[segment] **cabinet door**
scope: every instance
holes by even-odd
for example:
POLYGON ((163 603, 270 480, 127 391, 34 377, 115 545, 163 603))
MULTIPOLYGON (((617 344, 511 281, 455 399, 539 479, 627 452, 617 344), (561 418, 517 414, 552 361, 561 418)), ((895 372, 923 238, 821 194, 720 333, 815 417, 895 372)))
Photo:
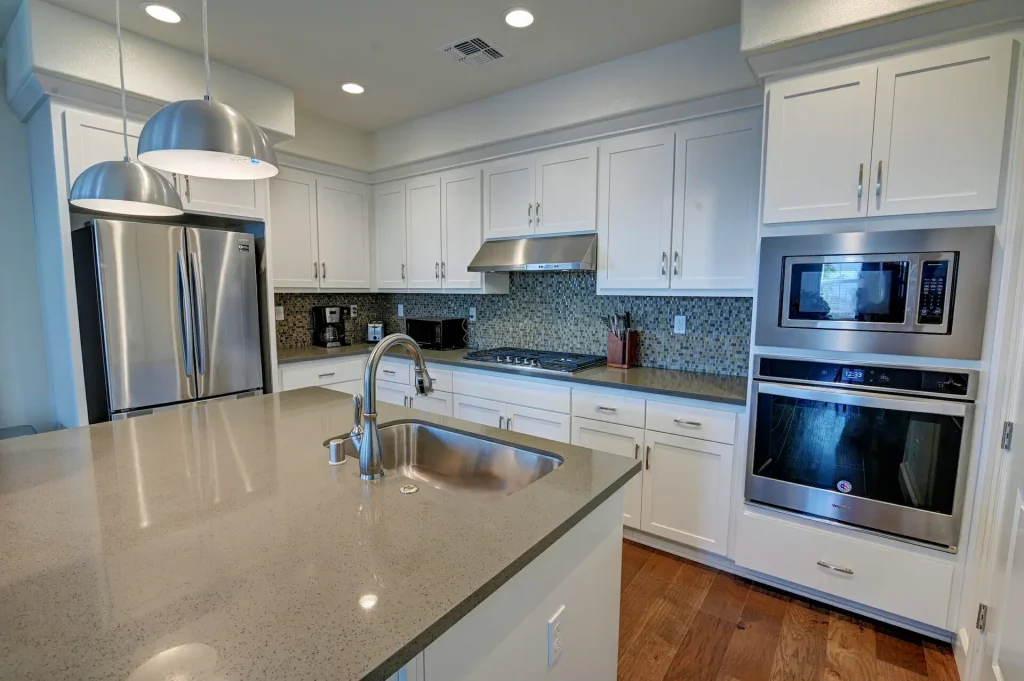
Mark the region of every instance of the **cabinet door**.
POLYGON ((317 214, 319 251, 321 268, 321 289, 366 289, 370 287, 369 210, 370 191, 368 185, 336 178, 317 177, 317 214))
POLYGON ((376 397, 378 401, 384 402, 401 406, 408 406, 408 401, 412 389, 406 385, 381 381, 376 381, 376 397))
POLYGON ((641 530, 719 554, 725 554, 728 525, 733 446, 656 432, 648 430, 645 434, 645 468, 643 472, 643 493, 641 530))
POLYGON ((471 397, 455 394, 453 401, 453 417, 468 421, 497 428, 504 427, 506 407, 505 403, 475 397, 471 397))
POLYGON ((597 145, 587 144, 553 150, 536 155, 536 202, 534 208, 535 234, 541 234, 590 231, 596 231, 597 145))
POLYGON ((428 395, 417 395, 414 389, 410 389, 410 407, 435 414, 449 417, 453 416, 453 394, 439 391, 435 391, 428 395))
POLYGON ((560 442, 569 443, 571 434, 571 417, 567 414, 509 404, 506 408, 507 427, 512 431, 536 436, 560 442))
POLYGON ((441 236, 441 201, 440 176, 432 175, 411 180, 406 183, 407 201, 407 235, 408 245, 407 266, 408 285, 409 289, 426 288, 441 288, 440 265, 442 259, 441 236))
POLYGON ((407 289, 406 276, 406 205, 405 182, 374 187, 374 212, 376 264, 376 276, 379 289, 407 289))
MULTIPOLYGON (((641 456, 644 443, 644 431, 637 428, 573 417, 572 422, 571 444, 636 459, 641 456)), ((623 521, 626 526, 640 529, 642 496, 642 475, 638 474, 627 483, 623 515, 623 521)))
POLYGON ((191 213, 199 213, 235 217, 262 219, 265 213, 261 196, 261 192, 265 191, 263 181, 230 180, 206 178, 184 175, 178 178, 179 190, 185 211, 191 213))
POLYGON ((316 206, 316 185, 314 176, 305 172, 284 168, 277 177, 270 179, 270 200, 271 252, 275 286, 317 290, 320 272, 317 241, 316 206))
POLYGON ((442 248, 443 256, 442 282, 444 289, 479 289, 482 285, 482 273, 469 272, 467 268, 482 244, 482 203, 481 172, 478 167, 441 174, 442 248))
POLYGON ((864 217, 867 213, 872 137, 877 68, 873 65, 796 78, 772 85, 769 91, 763 222, 770 223, 864 217))
MULTIPOLYGON (((67 160, 68 183, 67 190, 69 195, 76 179, 85 169, 99 162, 124 160, 124 145, 122 133, 122 122, 119 118, 76 111, 65 111, 64 116, 65 149, 67 160)), ((127 127, 129 157, 136 161, 138 138, 143 125, 129 120, 127 127)), ((158 171, 170 180, 174 184, 173 174, 158 171)))
POLYGON ((671 245, 673 182, 673 155, 674 135, 672 131, 658 130, 614 138, 602 144, 600 150, 598 204, 598 221, 600 237, 598 280, 601 286, 614 289, 648 289, 667 288, 669 284, 668 262, 671 245))
POLYGON ((879 65, 873 153, 868 191, 870 215, 891 215, 933 212, 993 209, 997 206, 1010 81, 1012 40, 1003 37, 964 43, 884 61, 879 65))
POLYGON ((757 244, 757 206, 760 172, 761 108, 686 123, 676 128, 675 193, 673 215, 673 243, 671 261, 671 285, 673 289, 696 290, 753 289, 756 270, 755 256, 757 244))
POLYGON ((533 209, 535 176, 533 156, 523 156, 483 166, 484 239, 491 239, 534 234, 533 209))

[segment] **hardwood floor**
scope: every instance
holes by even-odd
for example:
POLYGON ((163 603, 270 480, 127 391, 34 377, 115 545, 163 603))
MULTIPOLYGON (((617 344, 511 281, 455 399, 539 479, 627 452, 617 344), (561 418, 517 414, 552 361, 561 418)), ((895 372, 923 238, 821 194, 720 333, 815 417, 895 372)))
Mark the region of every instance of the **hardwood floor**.
POLYGON ((960 681, 950 647, 920 636, 850 615, 629 541, 624 541, 620 624, 619 681, 907 681, 960 681))

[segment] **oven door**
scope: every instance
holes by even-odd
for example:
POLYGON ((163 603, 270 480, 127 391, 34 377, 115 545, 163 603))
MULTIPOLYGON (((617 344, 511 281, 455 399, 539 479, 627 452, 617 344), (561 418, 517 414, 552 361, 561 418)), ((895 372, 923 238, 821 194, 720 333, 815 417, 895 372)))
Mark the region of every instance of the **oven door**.
POLYGON ((953 548, 958 541, 964 483, 974 405, 966 403, 875 394, 835 388, 809 387, 758 381, 752 413, 752 432, 746 484, 747 499, 953 548))

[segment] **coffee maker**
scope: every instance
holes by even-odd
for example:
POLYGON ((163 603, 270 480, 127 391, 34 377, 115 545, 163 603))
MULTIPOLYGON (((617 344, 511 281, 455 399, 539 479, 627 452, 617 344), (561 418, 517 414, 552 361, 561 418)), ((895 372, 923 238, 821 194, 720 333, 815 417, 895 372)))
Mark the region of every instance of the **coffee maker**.
POLYGON ((317 346, 329 348, 340 347, 348 344, 345 339, 345 326, 341 306, 312 306, 312 343, 317 346))

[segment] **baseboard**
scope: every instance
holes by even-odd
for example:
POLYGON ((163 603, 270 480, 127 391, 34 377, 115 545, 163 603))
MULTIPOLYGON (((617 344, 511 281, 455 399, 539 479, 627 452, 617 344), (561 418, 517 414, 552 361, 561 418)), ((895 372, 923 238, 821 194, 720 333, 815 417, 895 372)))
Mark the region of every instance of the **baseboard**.
POLYGON ((837 597, 833 595, 783 580, 739 566, 733 561, 723 556, 677 543, 625 526, 623 535, 626 539, 696 562, 812 600, 865 617, 917 633, 953 645, 956 649, 959 644, 959 638, 955 633, 837 597))

